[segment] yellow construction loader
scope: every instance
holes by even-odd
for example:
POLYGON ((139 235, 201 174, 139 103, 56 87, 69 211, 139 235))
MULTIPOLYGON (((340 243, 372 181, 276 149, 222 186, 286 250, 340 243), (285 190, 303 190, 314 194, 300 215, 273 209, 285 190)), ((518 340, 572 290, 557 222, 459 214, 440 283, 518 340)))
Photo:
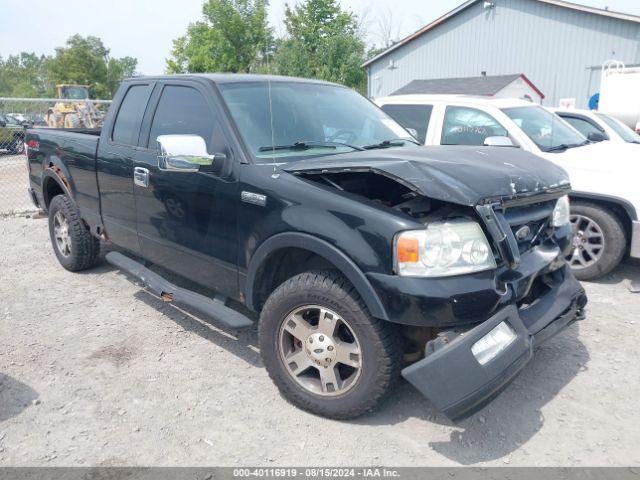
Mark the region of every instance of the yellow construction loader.
POLYGON ((47 123, 50 127, 57 128, 99 128, 102 124, 104 117, 104 113, 95 106, 89 99, 89 87, 85 85, 62 84, 56 86, 57 92, 57 97, 61 100, 48 110, 46 118, 47 123))

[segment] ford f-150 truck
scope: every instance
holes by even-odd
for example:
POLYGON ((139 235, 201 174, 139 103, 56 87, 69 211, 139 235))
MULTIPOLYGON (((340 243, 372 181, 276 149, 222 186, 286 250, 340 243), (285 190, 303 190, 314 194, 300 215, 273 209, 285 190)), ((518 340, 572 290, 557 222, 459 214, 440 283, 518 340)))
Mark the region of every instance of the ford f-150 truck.
POLYGON ((105 259, 139 280, 156 296, 199 310, 232 329, 253 325, 237 303, 259 314, 258 333, 262 358, 270 376, 286 398, 299 407, 332 418, 351 418, 372 409, 401 374, 451 419, 467 416, 488 402, 531 360, 534 347, 584 316, 586 295, 564 260, 572 247, 567 195, 571 186, 563 169, 523 151, 500 148, 419 147, 406 131, 368 100, 347 88, 319 81, 245 75, 217 74, 137 78, 124 81, 100 130, 28 129, 26 143, 32 199, 48 213, 52 247, 61 265, 72 272, 89 268, 98 262, 101 241, 113 245, 105 259), (208 288, 209 296, 185 288, 183 282, 162 277, 151 264, 208 288))

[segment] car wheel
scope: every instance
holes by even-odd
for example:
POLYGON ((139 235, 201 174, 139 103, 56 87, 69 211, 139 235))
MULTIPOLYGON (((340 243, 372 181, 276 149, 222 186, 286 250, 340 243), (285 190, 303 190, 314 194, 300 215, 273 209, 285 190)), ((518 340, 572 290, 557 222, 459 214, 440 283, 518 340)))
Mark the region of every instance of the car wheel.
POLYGON ((567 258, 575 276, 580 280, 593 280, 609 273, 620 263, 626 251, 627 242, 624 228, 619 218, 612 212, 597 204, 585 202, 571 202, 571 222, 573 233, 573 243, 574 249, 573 254, 567 258))
POLYGON ((54 252, 60 263, 64 268, 70 271, 80 271, 93 267, 98 261, 100 249, 100 243, 98 239, 92 236, 80 217, 78 209, 67 195, 56 195, 49 205, 49 226, 50 236, 54 252))
POLYGON ((18 155, 22 154, 25 151, 23 139, 24 138, 18 137, 13 140, 8 149, 10 154, 14 155, 18 155))
POLYGON ((341 274, 331 271, 313 271, 297 275, 279 286, 266 301, 260 317, 259 332, 261 355, 269 375, 284 396, 293 404, 303 409, 326 417, 340 419, 354 418, 374 408, 389 390, 399 375, 402 350, 398 333, 392 324, 372 317, 356 291, 341 274))

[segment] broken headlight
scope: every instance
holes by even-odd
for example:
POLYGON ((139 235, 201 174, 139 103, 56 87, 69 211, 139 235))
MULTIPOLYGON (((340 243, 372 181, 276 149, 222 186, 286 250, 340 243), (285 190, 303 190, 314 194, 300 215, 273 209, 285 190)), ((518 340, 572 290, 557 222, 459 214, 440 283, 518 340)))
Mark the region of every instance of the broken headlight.
POLYGON ((426 229, 401 232, 396 236, 394 248, 395 269, 400 276, 426 277, 444 277, 472 273, 496 268, 496 263, 490 246, 483 231, 478 223, 473 221, 460 219, 441 222, 434 222, 427 225, 426 229))
POLYGON ((556 206, 554 208, 552 215, 552 226, 557 228, 558 227, 562 227, 570 222, 570 206, 569 197, 565 195, 557 200, 556 206))

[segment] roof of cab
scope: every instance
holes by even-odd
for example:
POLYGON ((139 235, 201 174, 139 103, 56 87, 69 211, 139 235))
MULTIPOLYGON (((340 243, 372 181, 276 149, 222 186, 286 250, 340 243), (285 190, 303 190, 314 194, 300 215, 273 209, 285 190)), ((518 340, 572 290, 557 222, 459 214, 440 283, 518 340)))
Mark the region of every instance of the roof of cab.
POLYGON ((414 94, 410 95, 396 95, 385 97, 381 97, 374 100, 378 105, 391 104, 413 104, 450 103, 459 103, 481 105, 490 105, 499 108, 503 108, 525 106, 533 106, 538 104, 515 98, 499 98, 486 96, 442 94, 414 94))
POLYGON ((272 75, 243 74, 225 73, 204 73, 200 74, 182 74, 166 75, 131 77, 127 81, 147 80, 188 79, 207 79, 219 84, 226 83, 261 82, 265 83, 270 82, 274 83, 278 82, 295 83, 308 83, 338 86, 338 84, 320 80, 313 79, 272 75))

